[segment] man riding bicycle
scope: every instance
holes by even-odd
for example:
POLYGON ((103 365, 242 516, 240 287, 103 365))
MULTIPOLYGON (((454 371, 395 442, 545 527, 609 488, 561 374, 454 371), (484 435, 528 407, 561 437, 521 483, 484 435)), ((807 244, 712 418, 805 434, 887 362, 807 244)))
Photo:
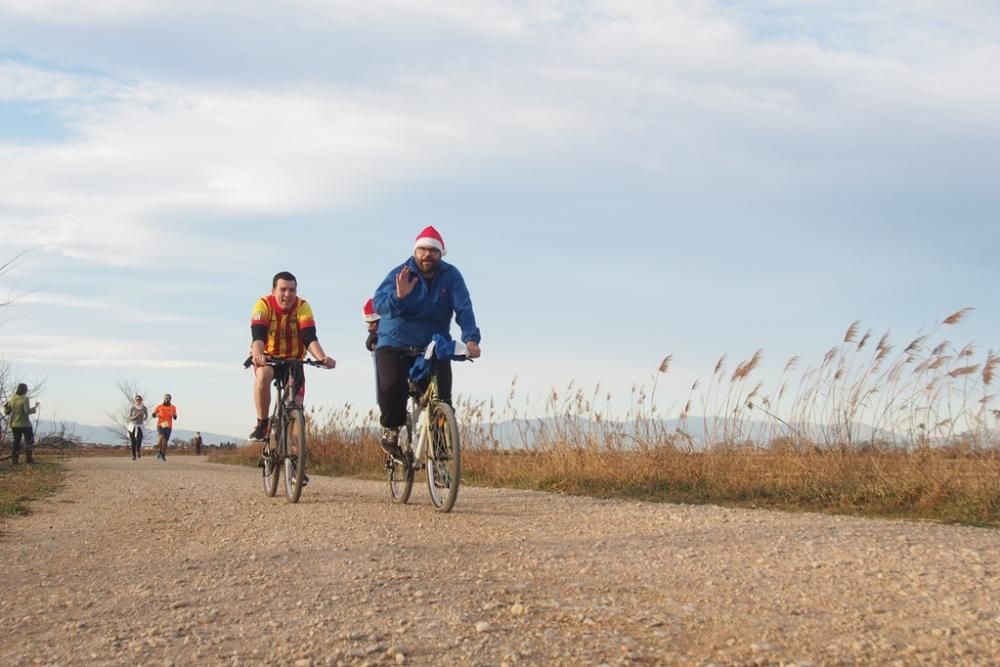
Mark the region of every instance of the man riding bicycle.
MULTIPOLYGON (((261 297, 253 307, 251 322, 251 360, 255 370, 254 397, 257 419, 257 423, 249 437, 250 441, 264 441, 268 438, 271 394, 270 385, 274 378, 274 369, 267 364, 268 359, 304 359, 307 351, 327 368, 332 370, 336 365, 336 361, 325 353, 317 337, 316 326, 312 310, 307 302, 297 296, 297 281, 294 275, 288 272, 281 272, 272 277, 272 294, 261 297)), ((295 401, 301 405, 304 399, 305 385, 304 374, 295 379, 295 401)))
MULTIPOLYGON (((430 225, 417 236, 412 256, 391 271, 375 291, 374 310, 380 316, 376 348, 377 390, 383 430, 381 446, 388 455, 398 459, 401 454, 398 442, 399 430, 406 422, 409 371, 415 360, 414 352, 421 350, 429 344, 434 334, 440 334, 450 339, 450 328, 453 315, 461 330, 461 340, 466 344, 469 358, 480 357, 480 331, 477 326, 470 296, 462 275, 456 267, 441 260, 446 251, 442 236, 430 225)), ((450 362, 442 361, 438 367, 438 385, 441 401, 451 404, 452 374, 450 362)))

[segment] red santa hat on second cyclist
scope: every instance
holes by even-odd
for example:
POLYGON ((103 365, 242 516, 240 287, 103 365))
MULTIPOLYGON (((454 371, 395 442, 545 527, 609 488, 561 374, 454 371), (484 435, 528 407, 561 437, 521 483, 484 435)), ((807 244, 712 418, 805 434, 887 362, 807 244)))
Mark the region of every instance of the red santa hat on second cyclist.
POLYGON ((363 309, 363 317, 365 322, 370 323, 380 320, 380 316, 374 309, 373 298, 369 298, 365 303, 363 309))
POLYGON ((415 241, 414 250, 419 247, 425 247, 434 248, 440 251, 442 256, 446 255, 446 251, 444 242, 439 232, 433 226, 429 226, 420 232, 415 241))

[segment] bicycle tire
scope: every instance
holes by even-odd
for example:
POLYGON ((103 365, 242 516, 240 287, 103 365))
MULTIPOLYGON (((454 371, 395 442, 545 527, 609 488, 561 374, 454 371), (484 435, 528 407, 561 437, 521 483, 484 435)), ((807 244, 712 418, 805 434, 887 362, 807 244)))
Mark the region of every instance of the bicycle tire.
POLYGON ((281 471, 281 467, 278 455, 277 429, 273 429, 269 437, 269 441, 262 455, 264 466, 262 470, 262 476, 264 491, 267 497, 271 497, 275 496, 281 471))
POLYGON ((430 436, 426 469, 429 494, 435 510, 445 513, 450 512, 456 502, 460 484, 461 466, 461 448, 457 421, 451 406, 445 403, 436 403, 431 411, 430 436))
POLYGON ((411 494, 414 478, 414 471, 412 450, 413 444, 412 440, 411 421, 408 415, 406 425, 399 430, 399 445, 404 454, 405 462, 387 457, 387 473, 390 496, 393 503, 400 504, 407 504, 411 494))
POLYGON ((301 495, 306 467, 306 443, 305 420, 303 412, 300 407, 288 411, 285 429, 285 457, 284 461, 286 494, 289 502, 297 504, 301 495))

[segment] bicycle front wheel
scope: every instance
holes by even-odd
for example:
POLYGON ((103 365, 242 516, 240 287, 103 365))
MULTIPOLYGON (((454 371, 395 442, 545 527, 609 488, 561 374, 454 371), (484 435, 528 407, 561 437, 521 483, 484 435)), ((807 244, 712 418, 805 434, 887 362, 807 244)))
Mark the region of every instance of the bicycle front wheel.
POLYGON ((264 492, 269 497, 273 497, 276 493, 278 486, 278 482, 280 475, 280 464, 278 456, 278 436, 275 429, 269 437, 269 441, 264 447, 262 453, 262 476, 264 492))
POLYGON ((306 467, 306 441, 305 420, 303 412, 299 407, 289 411, 285 427, 285 439, 286 444, 284 464, 286 493, 289 502, 296 503, 300 498, 304 482, 306 467))
POLYGON ((399 445, 405 461, 399 461, 394 458, 387 457, 386 464, 390 495, 393 503, 402 504, 407 503, 410 497, 414 478, 412 434, 409 416, 406 425, 399 430, 399 445))
POLYGON ((461 470, 461 456, 458 426, 452 407, 445 403, 436 403, 430 415, 430 439, 427 464, 427 481, 431 501, 436 510, 442 512, 450 512, 458 496, 461 470))

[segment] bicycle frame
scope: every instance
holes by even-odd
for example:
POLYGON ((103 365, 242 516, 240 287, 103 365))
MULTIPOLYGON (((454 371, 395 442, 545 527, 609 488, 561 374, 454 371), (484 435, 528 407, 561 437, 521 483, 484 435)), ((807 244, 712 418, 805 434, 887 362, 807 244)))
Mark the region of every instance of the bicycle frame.
MULTIPOLYGON (((413 448, 414 462, 420 462, 423 458, 430 439, 430 419, 425 417, 433 411, 434 404, 438 402, 438 383, 436 371, 431 377, 427 388, 420 397, 410 396, 415 404, 411 414, 411 419, 413 423, 415 444, 413 448)), ((432 450, 427 452, 429 458, 434 458, 432 450)))

